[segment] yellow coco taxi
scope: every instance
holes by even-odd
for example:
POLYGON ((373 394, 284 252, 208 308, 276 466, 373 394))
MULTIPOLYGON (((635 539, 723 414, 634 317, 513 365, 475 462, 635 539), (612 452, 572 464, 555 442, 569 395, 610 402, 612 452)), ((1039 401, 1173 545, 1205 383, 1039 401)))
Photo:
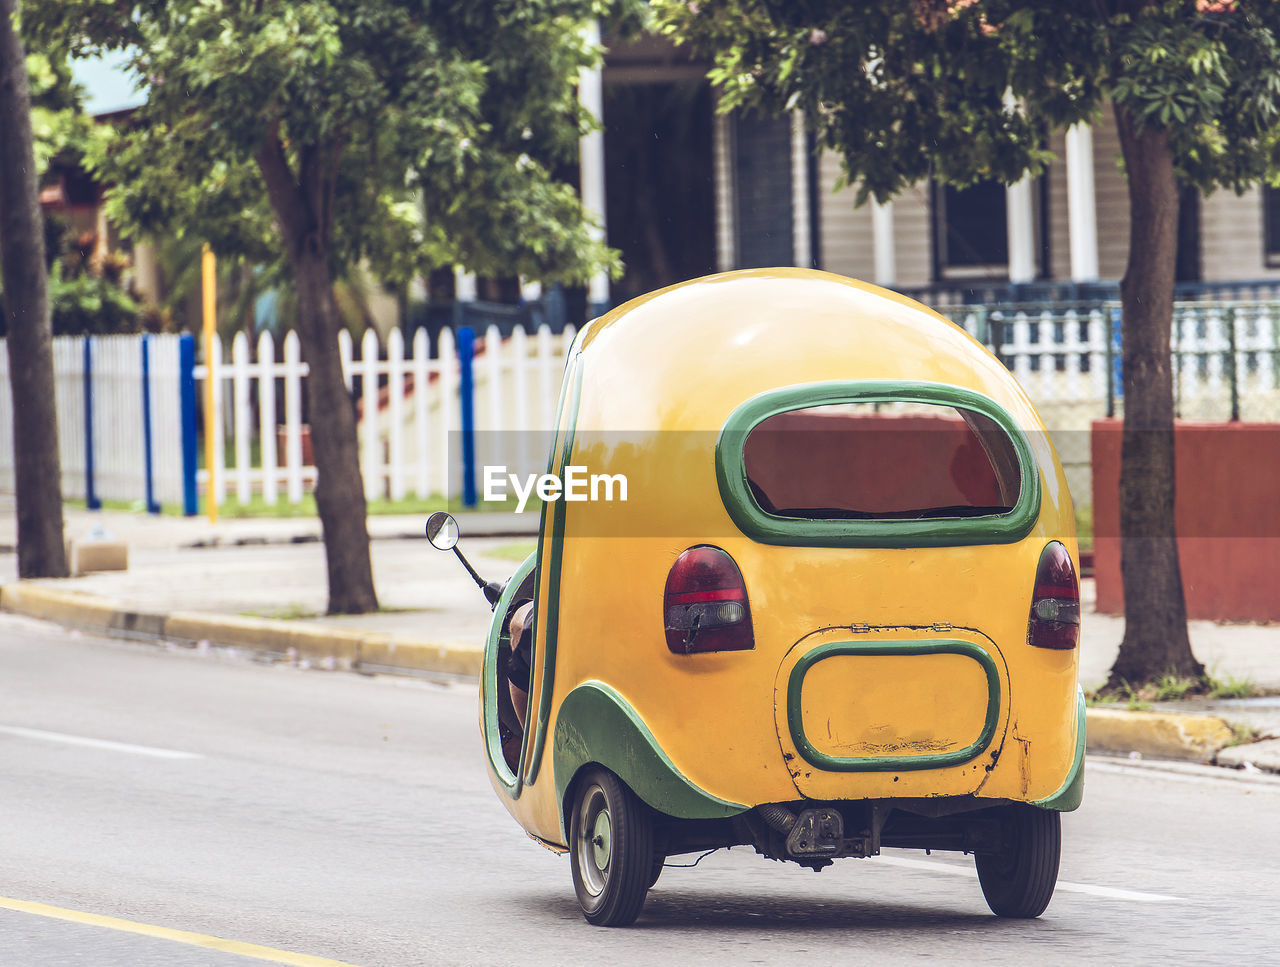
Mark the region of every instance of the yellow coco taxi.
MULTIPOLYGON (((838 276, 803 269, 732 272, 681 284, 632 301, 585 326, 570 352, 547 480, 577 476, 576 499, 545 501, 538 548, 498 594, 483 669, 481 723, 492 782, 502 802, 532 838, 570 856, 574 885, 587 920, 607 926, 631 923, 669 856, 737 844, 818 870, 840 857, 875 857, 885 847, 973 852, 986 902, 1001 917, 1038 917, 1052 897, 1059 863, 1060 813, 1081 803, 1085 708, 1077 683, 1079 602, 1072 503, 1055 451, 1030 401, 1002 363, 955 325, 908 298, 838 276), (509 617, 525 598, 535 602, 526 715, 516 713, 507 679, 509 617), (610 500, 583 483, 600 477, 615 483, 610 500)), ((427 527, 439 547, 456 543, 456 524, 442 514, 427 527)))

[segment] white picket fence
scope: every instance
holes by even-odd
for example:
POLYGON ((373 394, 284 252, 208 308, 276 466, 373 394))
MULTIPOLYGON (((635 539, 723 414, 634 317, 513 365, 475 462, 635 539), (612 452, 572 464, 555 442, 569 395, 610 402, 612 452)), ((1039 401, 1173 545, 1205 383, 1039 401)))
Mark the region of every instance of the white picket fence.
MULTIPOLYGON (((53 347, 62 490, 64 497, 75 499, 112 499, 146 502, 148 470, 147 436, 150 432, 150 471, 152 504, 179 503, 183 500, 181 409, 177 393, 180 337, 176 335, 55 337, 53 347), (144 407, 143 350, 144 340, 149 363, 146 384, 149 408, 144 407), (89 345, 89 375, 86 381, 86 340, 89 345)), ((23 418, 20 402, 15 415, 9 387, 9 358, 4 339, 0 342, 0 490, 13 491, 13 420, 23 418)))
MULTIPOLYGON (((990 348, 1007 364, 1035 404, 1053 439, 1076 501, 1091 504, 1090 429, 1093 420, 1123 413, 1118 341, 1114 338, 1119 322, 1119 305, 1106 303, 1079 307, 1057 306, 1018 308, 953 307, 943 313, 990 348)), ((1175 380, 1175 409, 1180 419, 1226 421, 1234 416, 1247 421, 1280 421, 1280 302, 1198 303, 1176 303, 1171 339, 1175 380)))
MULTIPOLYGON (((1176 303, 1171 340, 1176 379, 1175 390, 1180 418, 1230 420, 1233 396, 1239 407, 1238 417, 1247 420, 1280 420, 1280 302, 1260 303, 1176 303)), ((1109 393, 1119 405, 1118 346, 1109 354, 1108 339, 1118 320, 1119 306, 1103 304, 1080 308, 1000 309, 963 308, 946 311, 951 319, 988 345, 1006 362, 1039 408, 1050 410, 1056 406, 1081 406, 1093 411, 1107 404, 1109 393)))
MULTIPOLYGON (((454 334, 447 328, 440 333, 437 358, 430 358, 427 331, 419 330, 407 347, 400 330, 391 330, 384 347, 373 330, 366 331, 357 348, 346 330, 339 333, 339 351, 348 392, 358 392, 360 465, 367 499, 458 495, 461 487, 460 432, 461 427, 460 366, 454 334)), ((224 415, 213 427, 215 453, 228 453, 227 465, 212 475, 212 498, 221 506, 231 492, 242 505, 260 493, 265 503, 298 502, 315 479, 315 467, 305 460, 301 386, 307 373, 296 332, 285 335, 280 362, 271 333, 260 334, 254 354, 244 333, 235 335, 228 362, 216 343, 209 363, 196 366, 193 373, 201 392, 212 370, 215 411, 224 415), (283 385, 283 421, 281 411, 277 381, 283 385)), ((513 471, 530 472, 545 463, 545 451, 537 453, 535 432, 552 428, 565 358, 575 333, 572 325, 554 336, 546 325, 531 337, 519 328, 505 341, 496 326, 490 326, 479 341, 473 363, 475 428, 479 463, 507 464, 513 471)), ((206 469, 200 475, 201 491, 209 492, 210 476, 206 469)))

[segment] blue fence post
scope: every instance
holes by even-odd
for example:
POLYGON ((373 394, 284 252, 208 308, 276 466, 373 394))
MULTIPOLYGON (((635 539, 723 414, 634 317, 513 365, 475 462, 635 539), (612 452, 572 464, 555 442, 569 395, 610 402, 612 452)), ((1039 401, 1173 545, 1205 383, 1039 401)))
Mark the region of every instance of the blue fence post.
POLYGON ((475 333, 470 327, 460 327, 457 331, 457 349, 460 373, 459 388, 462 437, 461 443, 462 461, 462 502, 464 507, 475 508, 478 502, 475 457, 475 425, 473 368, 475 333))
POLYGON ((183 470, 183 513, 187 516, 198 515, 197 466, 196 392, 194 373, 195 346, 193 334, 182 334, 179 345, 179 391, 181 411, 182 462, 183 470))
POLYGON ((1120 307, 1112 308, 1111 321, 1111 330, 1109 342, 1111 361, 1110 383, 1111 397, 1108 402, 1108 417, 1114 416, 1114 401, 1123 399, 1122 319, 1122 311, 1120 307))
POLYGON ((150 348, 153 336, 145 333, 141 340, 142 386, 142 407, 144 458, 145 503, 148 513, 159 514, 161 508, 155 498, 154 483, 154 467, 151 413, 152 406, 150 380, 150 348))
POLYGON ((86 506, 91 510, 101 509, 101 502, 97 495, 95 481, 94 443, 92 337, 87 335, 83 339, 83 390, 85 437, 85 472, 86 506))

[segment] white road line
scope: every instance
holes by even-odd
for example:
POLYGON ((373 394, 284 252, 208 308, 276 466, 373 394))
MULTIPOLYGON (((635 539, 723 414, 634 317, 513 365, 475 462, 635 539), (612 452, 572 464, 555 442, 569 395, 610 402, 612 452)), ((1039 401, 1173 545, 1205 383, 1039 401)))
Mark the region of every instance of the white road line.
POLYGON ((0 726, 0 733, 17 737, 56 742, 84 747, 166 759, 195 759, 204 758, 200 754, 104 740, 14 726, 0 726))
MULTIPOLYGON (((1090 884, 1082 884, 1059 880, 1056 887, 1057 891, 1072 892, 1112 899, 1151 903, 1166 902, 1182 902, 1181 898, 1165 895, 1090 884)), ((976 878, 976 870, 971 867, 964 867, 938 861, 921 860, 882 855, 871 861, 904 868, 976 878)))

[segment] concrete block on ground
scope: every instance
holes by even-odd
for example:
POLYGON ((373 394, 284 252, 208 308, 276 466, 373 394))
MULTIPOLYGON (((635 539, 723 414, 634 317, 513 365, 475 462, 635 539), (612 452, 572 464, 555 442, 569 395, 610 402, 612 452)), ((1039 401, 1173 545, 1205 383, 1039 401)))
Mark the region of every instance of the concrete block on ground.
POLYGON ((92 572, 128 570, 128 545, 123 541, 116 539, 100 527, 96 526, 85 535, 68 539, 66 543, 66 553, 69 570, 72 576, 78 576, 92 572))
POLYGON ((1246 768, 1250 766, 1262 770, 1280 773, 1280 737, 1249 744, 1237 745, 1222 749, 1218 754, 1216 760, 1218 765, 1236 768, 1246 768))

